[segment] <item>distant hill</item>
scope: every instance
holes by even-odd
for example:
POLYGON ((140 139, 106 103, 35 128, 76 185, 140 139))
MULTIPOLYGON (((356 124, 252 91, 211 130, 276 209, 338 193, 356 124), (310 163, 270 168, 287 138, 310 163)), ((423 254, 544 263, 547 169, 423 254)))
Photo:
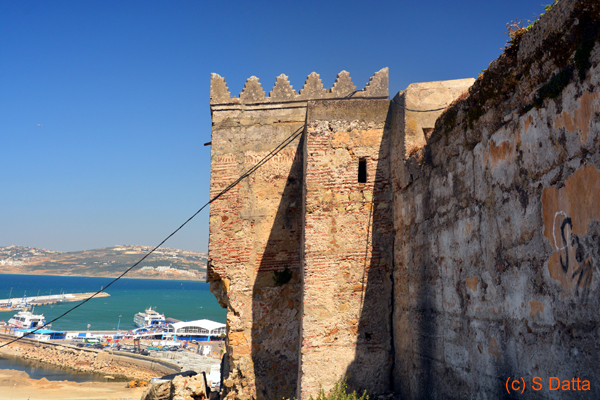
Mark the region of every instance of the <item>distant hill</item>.
MULTIPOLYGON (((140 259, 153 248, 146 246, 123 245, 113 247, 64 253, 42 249, 17 246, 0 247, 0 273, 9 274, 42 274, 105 277, 116 277, 140 259)), ((207 253, 202 253, 166 248, 160 248, 129 273, 125 276, 141 278, 205 280, 206 276, 207 253)))

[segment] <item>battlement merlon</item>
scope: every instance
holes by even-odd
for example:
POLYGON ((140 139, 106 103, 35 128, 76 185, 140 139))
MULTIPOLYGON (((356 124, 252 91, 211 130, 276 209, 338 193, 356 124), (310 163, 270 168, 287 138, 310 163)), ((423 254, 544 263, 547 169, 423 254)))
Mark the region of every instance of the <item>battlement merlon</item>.
POLYGON ((340 71, 331 89, 324 88, 319 74, 314 72, 309 75, 299 93, 294 90, 286 75, 282 74, 277 77, 273 88, 267 96, 260 83, 258 78, 254 76, 248 78, 242 91, 239 96, 232 98, 224 78, 215 73, 211 73, 210 105, 233 104, 246 104, 279 103, 325 99, 342 99, 347 97, 356 98, 372 98, 377 99, 388 98, 389 74, 389 69, 386 67, 375 73, 366 85, 364 89, 357 91, 347 71, 340 71))

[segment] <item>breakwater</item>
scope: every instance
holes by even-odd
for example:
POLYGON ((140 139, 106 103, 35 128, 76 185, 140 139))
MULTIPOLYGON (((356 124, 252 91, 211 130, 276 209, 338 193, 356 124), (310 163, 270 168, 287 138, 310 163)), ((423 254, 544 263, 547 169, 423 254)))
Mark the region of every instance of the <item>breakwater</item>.
MULTIPOLYGON (((101 351, 97 350, 47 342, 43 343, 28 339, 23 339, 0 350, 0 355, 34 360, 57 366, 69 368, 78 371, 96 373, 115 377, 148 381, 153 377, 178 372, 182 369, 175 364, 164 360, 159 360, 148 357, 125 353, 101 351)), ((0 335, 0 344, 15 338, 7 335, 0 335)))
POLYGON ((90 292, 88 293, 67 293, 51 295, 34 296, 28 297, 5 299, 0 299, 0 308, 5 309, 12 309, 23 306, 34 306, 51 305, 61 303, 76 302, 85 300, 93 296, 95 298, 110 297, 110 294, 103 292, 96 294, 96 292, 90 292))
POLYGON ((51 381, 90 382, 123 382, 128 380, 124 378, 119 378, 98 373, 77 371, 71 368, 61 366, 53 365, 43 362, 35 360, 12 356, 0 355, 0 371, 12 370, 25 372, 30 378, 36 380, 44 378, 51 381))

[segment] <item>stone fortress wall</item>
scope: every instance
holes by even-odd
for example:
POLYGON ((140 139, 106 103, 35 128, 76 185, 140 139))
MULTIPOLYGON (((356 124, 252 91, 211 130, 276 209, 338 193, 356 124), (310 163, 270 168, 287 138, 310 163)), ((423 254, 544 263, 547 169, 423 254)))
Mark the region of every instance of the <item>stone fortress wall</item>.
MULTIPOLYGON (((211 175, 211 197, 216 195, 236 178, 253 166, 289 136, 298 135, 290 144, 256 172, 211 205, 208 281, 221 304, 228 308, 228 331, 227 354, 230 373, 224 383, 232 397, 263 398, 295 397, 303 381, 299 381, 303 368, 314 368, 313 363, 298 359, 301 351, 309 358, 319 347, 304 339, 303 330, 309 335, 325 335, 312 329, 335 329, 335 324, 320 317, 313 321, 311 307, 306 307, 305 272, 308 268, 317 276, 320 254, 315 247, 309 256, 315 260, 307 267, 302 242, 317 238, 303 235, 305 224, 314 223, 304 219, 305 164, 307 152, 321 151, 311 147, 317 144, 305 135, 308 117, 315 128, 328 122, 329 112, 314 106, 316 101, 333 105, 354 104, 354 108, 344 111, 354 119, 355 112, 362 110, 364 102, 379 102, 373 113, 375 131, 370 151, 376 155, 388 106, 387 96, 388 68, 375 73, 363 91, 357 91, 346 71, 341 72, 331 90, 324 89, 318 74, 310 74, 299 94, 295 92, 284 75, 278 77, 268 98, 255 77, 249 78, 239 98, 231 98, 223 78, 213 73, 211 85, 211 108, 213 120, 211 175), (342 99, 350 95, 351 101, 342 99)), ((358 309, 349 311, 350 329, 358 330, 358 309)), ((365 241, 360 239, 360 249, 351 249, 361 257, 365 257, 365 241)), ((359 273, 352 272, 351 280, 357 285, 359 273)), ((332 187, 322 189, 330 198, 332 187)), ((327 282, 315 282, 316 290, 327 282)), ((333 349, 333 343, 322 348, 333 349)), ((375 171, 376 163, 369 166, 375 171)), ((315 199, 315 207, 321 200, 315 199)), ((354 172, 351 180, 356 181, 354 172)))
POLYGON ((405 398, 470 398, 498 398, 513 395, 512 380, 524 378, 516 387, 527 386, 520 398, 595 398, 600 396, 599 352, 600 328, 598 275, 600 263, 600 207, 600 112, 598 89, 600 78, 600 5, 597 1, 561 0, 526 33, 518 44, 505 51, 470 88, 467 96, 440 116, 423 149, 409 156, 401 146, 393 145, 393 160, 395 255, 394 282, 394 389, 405 398), (573 388, 572 379, 588 380, 591 390, 582 394, 573 388), (556 377, 567 390, 549 390, 557 384, 556 377))
POLYGON ((303 260, 302 343, 300 357, 299 397, 306 398, 317 393, 320 384, 330 388, 341 375, 352 374, 352 385, 378 392, 389 390, 389 375, 391 371, 391 283, 393 239, 389 160, 389 127, 386 122, 390 104, 388 99, 309 101, 305 137, 303 260))
POLYGON ((362 91, 357 91, 346 71, 341 72, 331 90, 324 89, 317 73, 311 74, 298 94, 282 74, 267 98, 257 78, 251 77, 238 98, 232 98, 222 77, 212 74, 211 111, 213 116, 211 198, 260 160, 286 138, 299 133, 284 150, 210 206, 209 282, 220 303, 228 309, 228 374, 224 380, 227 398, 307 398, 317 392, 319 383, 329 390, 341 375, 349 376, 349 387, 379 393, 394 392, 405 398, 497 398, 513 395, 506 379, 523 378, 527 388, 521 397, 576 398, 578 392, 549 390, 550 379, 589 381, 592 398, 600 394, 598 341, 600 334, 598 267, 600 263, 600 103, 598 99, 600 48, 600 4, 590 0, 561 0, 477 79, 412 84, 388 101, 387 68, 377 72, 362 91))

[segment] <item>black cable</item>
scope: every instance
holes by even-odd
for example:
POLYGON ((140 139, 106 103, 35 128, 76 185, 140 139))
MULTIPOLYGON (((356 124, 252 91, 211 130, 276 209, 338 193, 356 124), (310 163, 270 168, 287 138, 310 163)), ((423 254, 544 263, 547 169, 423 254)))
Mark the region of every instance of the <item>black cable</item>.
MULTIPOLYGON (((392 101, 393 103, 407 111, 414 112, 430 112, 439 111, 443 110, 447 108, 447 106, 441 108, 428 110, 416 110, 410 109, 402 105, 397 102, 392 97, 392 101)), ((344 97, 343 99, 347 99, 351 98, 354 94, 358 92, 358 90, 355 90, 344 97)))
POLYGON ((121 278, 138 265, 159 248, 169 239, 174 235, 203 210, 207 206, 216 200, 234 187, 245 178, 249 176, 297 138, 303 132, 305 125, 303 125, 277 146, 268 154, 250 169, 244 173, 233 182, 211 199, 182 224, 155 247, 138 261, 109 283, 91 296, 54 319, 40 327, 0 346, 0 348, 7 346, 35 333, 63 317, 84 304, 105 290, 121 278))
POLYGON ((428 110, 416 110, 410 109, 402 105, 395 101, 395 99, 391 99, 393 103, 407 111, 414 112, 430 112, 439 111, 443 110, 447 108, 447 106, 441 108, 428 110))

